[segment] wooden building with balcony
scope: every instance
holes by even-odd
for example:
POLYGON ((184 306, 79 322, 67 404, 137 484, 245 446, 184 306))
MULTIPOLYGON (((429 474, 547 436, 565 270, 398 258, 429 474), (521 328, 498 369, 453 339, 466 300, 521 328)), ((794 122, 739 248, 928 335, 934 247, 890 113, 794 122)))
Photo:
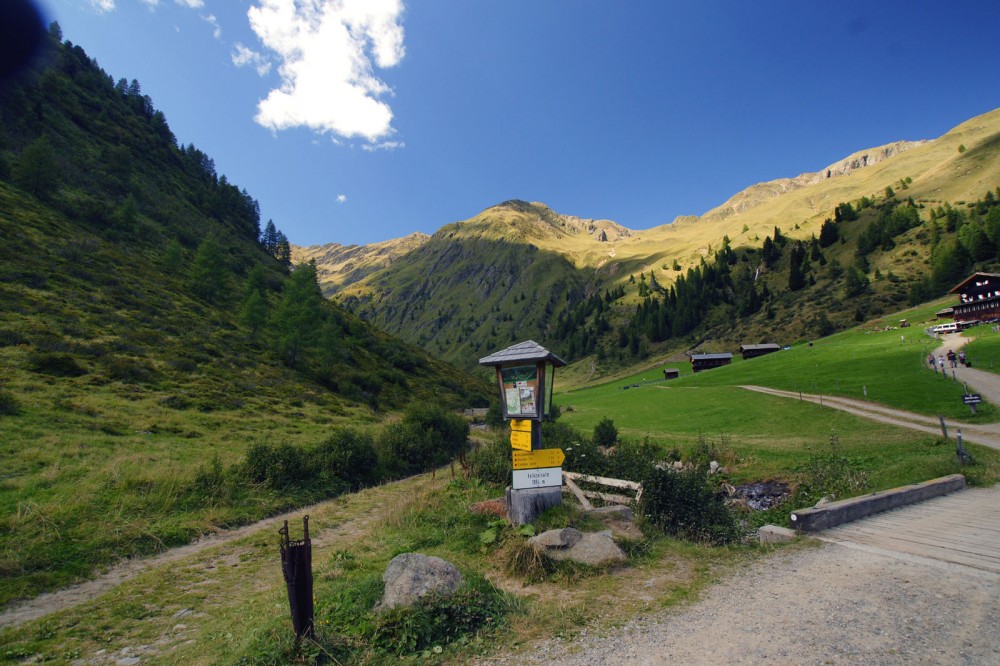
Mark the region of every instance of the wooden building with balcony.
POLYGON ((957 294, 960 302, 953 306, 952 317, 959 326, 990 322, 1000 321, 1000 274, 979 272, 974 274, 950 290, 950 293, 957 294))

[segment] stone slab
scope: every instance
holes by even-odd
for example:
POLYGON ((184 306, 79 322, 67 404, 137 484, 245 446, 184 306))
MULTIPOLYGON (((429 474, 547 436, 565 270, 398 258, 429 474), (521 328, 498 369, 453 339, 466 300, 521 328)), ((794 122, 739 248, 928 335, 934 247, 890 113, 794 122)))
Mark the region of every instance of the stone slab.
POLYGON ((786 543, 792 541, 799 535, 795 530, 774 525, 764 525, 758 529, 758 537, 759 543, 764 544, 786 543))
POLYGON ((967 484, 964 475, 954 474, 925 482, 878 492, 858 497, 828 503, 821 506, 802 509, 791 512, 791 523, 798 532, 816 532, 870 516, 876 513, 897 508, 964 489, 967 484))

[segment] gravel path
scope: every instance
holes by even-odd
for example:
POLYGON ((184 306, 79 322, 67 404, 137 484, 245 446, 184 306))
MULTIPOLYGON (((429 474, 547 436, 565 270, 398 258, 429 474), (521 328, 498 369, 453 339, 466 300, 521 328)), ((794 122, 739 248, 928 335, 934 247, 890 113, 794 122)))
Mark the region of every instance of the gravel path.
POLYGON ((882 553, 825 542, 821 547, 790 550, 758 562, 711 589, 702 600, 684 609, 630 621, 607 634, 579 636, 571 641, 552 640, 530 646, 524 653, 485 660, 483 664, 635 665, 650 664, 1000 664, 1000 633, 995 625, 1000 615, 1000 575, 920 558, 882 553))

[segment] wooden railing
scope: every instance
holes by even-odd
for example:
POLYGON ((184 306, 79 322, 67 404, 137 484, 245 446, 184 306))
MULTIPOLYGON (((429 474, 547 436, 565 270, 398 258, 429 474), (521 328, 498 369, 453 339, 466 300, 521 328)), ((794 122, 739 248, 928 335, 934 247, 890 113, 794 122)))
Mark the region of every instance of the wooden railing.
POLYGON ((588 498, 599 499, 606 502, 625 505, 636 504, 641 500, 642 492, 642 487, 640 483, 630 481, 563 471, 564 484, 577 498, 586 511, 594 508, 588 498), (601 492, 590 490, 582 490, 576 482, 584 483, 626 490, 635 491, 635 496, 631 497, 627 495, 601 492))

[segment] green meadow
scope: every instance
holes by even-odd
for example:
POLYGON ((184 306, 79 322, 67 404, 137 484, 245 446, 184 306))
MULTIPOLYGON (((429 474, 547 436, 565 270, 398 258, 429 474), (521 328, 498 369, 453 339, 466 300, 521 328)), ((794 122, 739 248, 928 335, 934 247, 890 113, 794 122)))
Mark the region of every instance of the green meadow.
MULTIPOLYGON (((604 418, 611 418, 624 440, 649 441, 689 456, 696 446, 708 446, 736 482, 779 478, 795 482, 817 456, 841 455, 868 475, 867 491, 894 487, 960 471, 976 483, 994 483, 1000 471, 1000 452, 974 446, 978 465, 962 468, 955 459, 954 446, 941 438, 879 423, 808 402, 770 396, 742 389, 743 385, 758 385, 782 390, 857 398, 921 414, 945 416, 948 421, 987 423, 997 420, 996 406, 982 403, 974 417, 962 402, 965 386, 928 369, 925 357, 941 343, 923 330, 931 322, 922 320, 929 312, 906 313, 917 322, 905 329, 892 328, 890 318, 809 343, 799 343, 786 350, 744 361, 735 353, 732 365, 693 374, 688 363, 669 363, 599 386, 558 393, 555 400, 562 410, 562 420, 588 433, 604 418), (682 377, 664 382, 663 367, 677 367, 682 377)), ((1000 358, 1000 335, 989 332, 968 348, 970 359, 980 357, 983 368, 994 353, 1000 358)))

